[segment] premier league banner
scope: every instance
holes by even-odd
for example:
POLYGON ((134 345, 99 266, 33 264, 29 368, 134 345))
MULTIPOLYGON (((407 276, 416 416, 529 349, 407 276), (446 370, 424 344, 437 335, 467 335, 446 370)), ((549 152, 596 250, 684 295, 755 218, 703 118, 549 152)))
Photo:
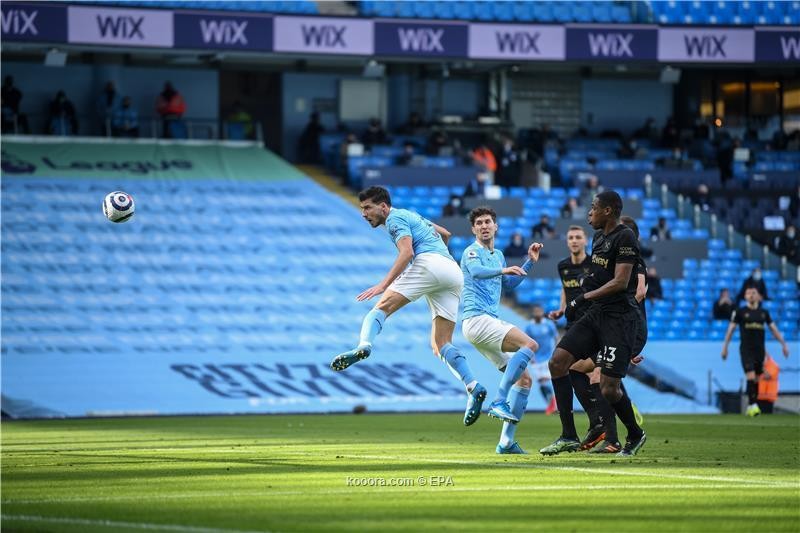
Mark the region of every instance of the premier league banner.
POLYGON ((49 42, 60 43, 66 41, 67 35, 66 6, 60 6, 44 4, 29 4, 2 2, 2 40, 14 41, 49 42))
POLYGON ((586 25, 584 26, 568 26, 566 32, 566 58, 570 60, 611 60, 616 61, 639 60, 656 61, 658 54, 658 31, 657 27, 629 26, 622 25, 608 26, 586 25))
POLYGON ((376 21, 375 26, 375 54, 391 56, 466 57, 468 52, 468 25, 464 23, 448 23, 394 22, 376 21))
POLYGON ((696 62, 711 63, 720 62, 749 63, 754 61, 754 31, 750 29, 712 28, 690 28, 659 28, 659 49, 658 60, 664 62, 696 62))
POLYGON ((755 60, 759 62, 780 62, 789 61, 796 62, 800 61, 800 30, 793 28, 767 28, 756 31, 755 60))
POLYGON ((373 43, 374 25, 373 20, 321 17, 294 17, 276 16, 274 26, 274 51, 279 52, 334 54, 349 55, 373 55, 374 49, 373 43))
POLYGON ((273 18, 269 16, 251 16, 219 15, 212 13, 184 13, 176 12, 174 16, 175 40, 175 48, 248 50, 257 51, 272 51, 273 31, 273 18))
POLYGON ((90 44, 172 48, 174 43, 173 36, 173 12, 164 10, 125 9, 69 6, 68 11, 68 42, 90 44))
POLYGON ((469 57, 477 59, 545 60, 565 60, 565 28, 561 26, 525 25, 470 24, 469 29, 469 57))

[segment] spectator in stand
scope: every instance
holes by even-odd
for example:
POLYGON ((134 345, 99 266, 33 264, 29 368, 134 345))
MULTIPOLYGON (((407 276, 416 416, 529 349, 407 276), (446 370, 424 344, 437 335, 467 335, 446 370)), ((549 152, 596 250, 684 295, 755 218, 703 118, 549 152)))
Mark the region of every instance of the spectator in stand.
POLYGON ((769 300, 766 284, 763 279, 761 268, 756 267, 752 271, 750 276, 744 280, 736 298, 737 303, 743 299, 746 291, 749 288, 755 288, 759 293, 763 300, 769 300))
POLYGON ((419 113, 414 111, 410 113, 408 118, 405 124, 398 128, 397 133, 405 135, 418 135, 423 134, 427 126, 421 117, 419 113))
POLYGON ((457 195, 451 194, 448 203, 443 207, 442 214, 443 217, 461 216, 467 215, 467 211, 464 207, 463 198, 457 195))
MULTIPOLYGON (((231 111, 227 116, 226 119, 228 123, 241 125, 242 131, 244 138, 249 139, 254 138, 254 128, 252 115, 248 112, 240 101, 236 100, 233 104, 231 111)), ((317 139, 317 151, 319 154, 319 143, 317 139)), ((318 156, 317 161, 322 161, 318 156)))
POLYGON ((125 96, 118 107, 114 109, 111 118, 111 125, 113 137, 125 137, 134 138, 139 136, 138 111, 132 106, 132 102, 130 96, 125 96))
POLYGON ((101 122, 101 131, 107 134, 110 126, 113 134, 113 126, 111 123, 114 117, 115 112, 121 105, 121 98, 116 90, 115 85, 113 81, 108 81, 105 85, 100 97, 98 104, 98 112, 101 122))
POLYGON ((679 131, 675 120, 673 117, 669 117, 666 122, 664 128, 662 129, 661 142, 663 148, 673 148, 679 145, 679 131))
POLYGON ((523 235, 518 232, 514 232, 511 237, 510 243, 503 251, 504 257, 509 258, 526 257, 528 253, 528 249, 525 243, 523 235))
POLYGON ((495 177, 495 184, 504 187, 514 187, 519 186, 520 180, 520 168, 521 160, 520 156, 514 148, 513 140, 507 136, 503 138, 503 143, 496 157, 497 165, 497 171, 495 177))
POLYGON ((651 302, 657 300, 663 299, 663 291, 660 278, 656 271, 655 267, 648 267, 646 274, 646 281, 647 291, 646 296, 651 302))
POLYGON ((635 139, 645 139, 653 141, 657 140, 659 136, 659 133, 657 128, 655 119, 652 117, 648 117, 643 125, 632 134, 635 139))
POLYGON ((763 371, 758 380, 758 392, 757 401, 762 414, 774 414, 774 405, 778 397, 780 368, 776 361, 766 352, 763 367, 763 371))
POLYGON ((720 179, 723 187, 733 176, 734 143, 730 136, 727 132, 721 132, 716 143, 716 157, 720 175, 720 179))
POLYGON ((671 155, 663 160, 663 164, 665 168, 675 169, 679 169, 684 167, 686 162, 686 158, 683 150, 679 147, 673 147, 671 155))
POLYGON ((23 94, 18 88, 14 86, 14 78, 9 75, 5 77, 2 87, 2 133, 29 133, 28 123, 26 114, 20 114, 20 106, 23 94))
POLYGON ((476 197, 481 198, 485 197, 485 190, 487 185, 490 185, 489 176, 487 172, 476 172, 474 177, 470 180, 465 189, 463 196, 466 197, 476 197))
POLYGON ((707 212, 711 210, 710 199, 710 192, 708 186, 703 183, 698 185, 697 189, 693 197, 694 202, 698 204, 701 207, 702 211, 707 212))
POLYGON ((320 136, 326 130, 320 121, 320 116, 319 112, 315 111, 310 114, 309 121, 302 132, 298 140, 298 158, 301 163, 318 164, 322 161, 320 147, 320 136))
POLYGON ((585 179, 579 203, 581 205, 591 205, 592 202, 595 196, 604 190, 603 186, 601 185, 598 177, 593 174, 588 174, 588 177, 585 179))
POLYGON ((367 128, 361 136, 361 140, 367 150, 370 150, 373 145, 383 145, 388 143, 388 137, 378 118, 371 118, 367 128))
POLYGON ((618 157, 621 159, 628 159, 641 158, 646 155, 646 150, 639 146, 635 138, 630 138, 623 141, 620 148, 617 152, 618 157))
POLYGON ((77 133, 78 129, 77 117, 75 108, 71 101, 67 98, 63 90, 59 90, 54 100, 50 103, 48 123, 48 130, 50 134, 61 135, 73 135, 77 133))
POLYGON ((567 219, 585 221, 587 214, 586 209, 579 205, 578 199, 574 197, 570 197, 561 209, 561 217, 567 219))
POLYGON ((403 151, 397 158, 397 164, 401 166, 409 166, 413 164, 416 156, 415 149, 415 145, 410 142, 405 142, 403 146, 403 151))
POLYGON ((162 120, 163 126, 163 136, 166 138, 171 138, 173 133, 172 130, 172 124, 179 122, 182 118, 186 111, 186 104, 182 96, 174 87, 171 82, 167 81, 164 85, 162 92, 158 95, 156 103, 156 111, 162 120))
POLYGON ((786 256, 788 260, 794 263, 800 262, 800 238, 797 234, 796 227, 790 224, 786 229, 784 233, 775 239, 775 248, 777 253, 782 256, 786 256))
POLYGON ((654 241, 658 241, 671 240, 671 232, 667 225, 666 217, 659 217, 657 225, 651 228, 650 233, 650 239, 654 241))
POLYGON ((494 175, 497 170, 497 163, 494 154, 488 146, 488 142, 484 141, 481 145, 476 148, 472 153, 472 159, 475 165, 481 169, 484 172, 488 173, 490 177, 490 181, 494 182, 494 175))
POLYGON ((545 239, 552 239, 556 237, 555 230, 551 224, 549 216, 543 213, 540 218, 540 222, 533 226, 531 232, 531 236, 534 240, 538 238, 545 239))
POLYGON ((426 151, 427 155, 435 156, 439 156, 442 149, 448 146, 448 140, 446 135, 442 129, 434 129, 431 133, 427 141, 426 151))
POLYGON ((734 308, 733 302, 730 297, 729 290, 725 288, 720 291, 718 299, 713 306, 713 318, 716 320, 724 320, 729 321, 732 315, 734 308))

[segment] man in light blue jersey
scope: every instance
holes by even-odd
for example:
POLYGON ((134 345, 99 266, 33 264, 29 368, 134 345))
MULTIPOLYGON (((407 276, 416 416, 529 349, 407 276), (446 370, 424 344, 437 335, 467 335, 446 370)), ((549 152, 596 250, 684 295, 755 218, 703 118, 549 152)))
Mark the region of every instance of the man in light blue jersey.
POLYGON ((341 371, 370 356, 375 338, 380 332, 386 319, 392 314, 409 303, 425 296, 431 310, 432 318, 431 344, 433 351, 463 383, 468 393, 467 406, 464 417, 464 425, 472 425, 479 416, 487 390, 477 382, 466 360, 452 342, 462 288, 464 283, 461 270, 448 251, 446 242, 450 235, 447 230, 410 211, 392 207, 389 192, 381 187, 371 187, 358 194, 362 216, 374 227, 385 225, 392 240, 398 249, 398 256, 389 271, 380 283, 367 289, 357 296, 357 301, 365 301, 382 294, 377 304, 363 319, 359 345, 354 349, 336 356, 330 367, 335 371, 341 371))
POLYGON ((496 449, 499 454, 526 454, 515 440, 516 425, 523 416, 530 391, 531 379, 526 369, 538 346, 536 342, 513 325, 498 318, 501 290, 514 288, 524 280, 534 262, 538 261, 541 243, 533 243, 528 249, 528 258, 522 266, 507 266, 502 252, 494 247, 494 239, 498 229, 495 211, 488 207, 477 207, 470 212, 469 218, 476 241, 465 249, 460 263, 464 276, 463 315, 462 331, 466 339, 503 373, 496 396, 490 407, 488 414, 504 421, 500 439, 496 449))
POLYGON ((550 384, 551 377, 549 372, 548 363, 556 344, 558 332, 555 322, 546 318, 543 307, 537 304, 533 306, 531 319, 525 328, 525 333, 539 344, 539 349, 536 354, 535 363, 532 367, 534 378, 539 384, 541 393, 547 405, 546 414, 552 414, 556 409, 555 399, 550 384))

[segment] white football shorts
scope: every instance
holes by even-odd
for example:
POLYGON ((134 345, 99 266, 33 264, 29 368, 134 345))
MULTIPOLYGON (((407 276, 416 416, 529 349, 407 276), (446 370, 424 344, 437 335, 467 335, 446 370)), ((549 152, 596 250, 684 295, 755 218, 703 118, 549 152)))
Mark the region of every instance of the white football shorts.
POLYGON ((533 379, 537 381, 550 380, 551 378, 549 367, 549 361, 540 362, 534 363, 530 365, 533 375, 533 379))
POLYGON ((461 293, 463 288, 463 274, 458 264, 452 259, 436 253, 423 253, 416 256, 411 264, 387 289, 401 294, 412 302, 424 295, 431 310, 432 318, 439 316, 456 323, 461 293))
POLYGON ((502 352, 502 344, 503 340, 510 330, 516 326, 507 322, 488 315, 479 315, 462 320, 462 332, 465 338, 483 355, 499 369, 504 368, 514 353, 502 352))

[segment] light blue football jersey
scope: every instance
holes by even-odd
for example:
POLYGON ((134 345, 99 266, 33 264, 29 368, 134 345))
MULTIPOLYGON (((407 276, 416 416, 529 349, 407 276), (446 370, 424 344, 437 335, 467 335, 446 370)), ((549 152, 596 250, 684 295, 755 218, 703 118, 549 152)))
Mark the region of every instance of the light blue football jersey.
POLYGON ((461 266, 464 277, 464 287, 462 292, 463 306, 463 319, 486 314, 498 318, 503 280, 501 272, 506 265, 503 253, 498 249, 491 252, 476 241, 471 244, 465 249, 461 259, 461 266), (486 272, 488 268, 496 272, 495 276, 484 278, 478 278, 474 277, 476 270, 486 272))
POLYGON ((528 322, 525 329, 525 333, 539 344, 539 348, 536 353, 536 362, 539 363, 549 360, 553 353, 558 335, 556 324, 551 320, 544 318, 539 324, 532 320, 528 322))
POLYGON ((398 239, 409 235, 412 240, 412 247, 415 256, 425 253, 437 253, 453 260, 441 236, 434 228, 431 222, 414 212, 403 209, 391 208, 385 224, 393 243, 397 244, 398 239))

